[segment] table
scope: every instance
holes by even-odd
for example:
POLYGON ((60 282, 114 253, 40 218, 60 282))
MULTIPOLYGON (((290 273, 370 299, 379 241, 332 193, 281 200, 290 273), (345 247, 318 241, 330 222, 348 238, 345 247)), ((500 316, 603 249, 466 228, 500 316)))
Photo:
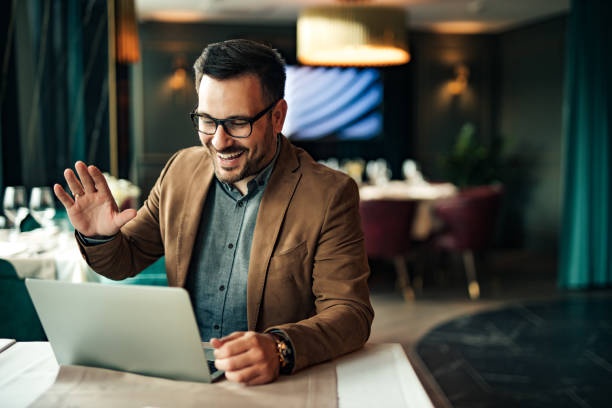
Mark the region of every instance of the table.
POLYGON ((385 199, 390 200, 396 199, 401 200, 413 199, 414 200, 435 200, 452 196, 457 193, 457 188, 451 183, 429 183, 425 182, 419 183, 409 183, 397 180, 393 180, 386 183, 387 184, 371 185, 365 184, 360 187, 360 198, 363 200, 385 199))
MULTIPOLYGON (((366 344, 363 349, 339 358, 331 362, 336 368, 338 404, 340 408, 375 407, 379 406, 392 407, 419 407, 428 408, 433 406, 404 352, 400 344, 366 344)), ((49 343, 43 342, 17 342, 0 353, 0 407, 24 407, 29 405, 51 387, 59 370, 49 343)), ((266 392, 266 387, 250 387, 249 391, 255 393, 255 398, 271 398, 266 392)), ((317 370, 316 366, 306 370, 317 370)), ((285 380, 291 381, 292 375, 285 380)))
POLYGON ((19 278, 28 278, 51 279, 76 282, 93 281, 99 281, 98 275, 93 272, 82 257, 75 240, 74 233, 70 231, 64 231, 57 229, 36 229, 31 231, 8 235, 0 235, 0 258, 7 260, 14 266, 19 278))
POLYGON ((432 215, 432 203, 440 199, 451 197, 457 193, 457 188, 451 183, 428 183, 424 181, 420 183, 410 183, 394 180, 385 184, 377 185, 362 185, 359 190, 360 194, 360 199, 364 201, 377 200, 411 200, 418 201, 416 212, 411 234, 412 238, 416 240, 421 240, 425 239, 434 231, 438 228, 437 221, 432 215))

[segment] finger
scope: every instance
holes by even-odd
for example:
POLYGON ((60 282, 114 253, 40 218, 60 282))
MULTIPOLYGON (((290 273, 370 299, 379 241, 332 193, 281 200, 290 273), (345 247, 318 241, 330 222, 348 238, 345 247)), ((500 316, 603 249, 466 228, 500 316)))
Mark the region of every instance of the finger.
POLYGON ((78 160, 75 164, 75 168, 79 176, 81 182, 84 188, 85 193, 92 193, 97 191, 94 185, 94 182, 88 171, 87 167, 84 162, 78 160))
POLYGON ((120 228, 135 217, 137 215, 137 211, 133 209, 126 209, 117 215, 115 219, 115 225, 119 228, 120 228))
POLYGON ((216 338, 211 338, 211 344, 214 348, 218 348, 230 341, 232 341, 240 337, 244 336, 245 332, 233 332, 233 333, 220 339, 216 338))
POLYGON ((247 383, 250 381, 255 379, 261 375, 257 367, 250 367, 237 371, 226 371, 225 376, 227 380, 240 383, 247 383))
POLYGON ((249 353, 248 351, 241 354, 236 355, 226 358, 215 358, 215 364, 216 368, 223 371, 234 371, 241 370, 248 367, 253 365, 257 362, 252 353, 249 353))
POLYGON ((90 165, 87 169, 94 182, 96 190, 103 193, 108 197, 112 197, 112 194, 108 185, 106 179, 103 174, 96 166, 90 165))
POLYGON ((276 378, 268 373, 265 374, 260 374, 253 378, 244 383, 247 385, 250 386, 265 384, 270 382, 276 378))
POLYGON ((73 196, 76 196, 76 194, 84 194, 84 190, 82 186, 78 180, 74 172, 70 169, 66 169, 64 172, 64 176, 72 193, 73 196))
POLYGON ((226 358, 240 354, 241 354, 249 350, 252 346, 252 342, 248 338, 243 335, 225 341, 223 345, 215 349, 214 354, 216 358, 226 358))
POLYGON ((59 184, 55 184, 53 188, 56 196, 64 206, 67 209, 71 208, 74 204, 74 202, 70 196, 59 184))

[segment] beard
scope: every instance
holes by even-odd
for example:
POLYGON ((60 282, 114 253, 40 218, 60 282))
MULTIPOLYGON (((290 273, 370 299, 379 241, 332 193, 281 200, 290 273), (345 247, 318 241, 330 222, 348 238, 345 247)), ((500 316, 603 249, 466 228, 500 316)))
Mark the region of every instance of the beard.
POLYGON ((227 184, 233 184, 246 178, 257 174, 268 164, 269 160, 266 160, 270 148, 276 149, 276 139, 274 136, 272 127, 270 125, 266 130, 266 135, 262 143, 254 145, 251 149, 238 144, 219 151, 212 144, 212 140, 207 143, 206 146, 213 163, 215 174, 218 180, 227 184), (237 168, 223 167, 219 162, 217 154, 228 155, 234 155, 241 153, 246 157, 246 161, 237 173, 231 172, 237 168))

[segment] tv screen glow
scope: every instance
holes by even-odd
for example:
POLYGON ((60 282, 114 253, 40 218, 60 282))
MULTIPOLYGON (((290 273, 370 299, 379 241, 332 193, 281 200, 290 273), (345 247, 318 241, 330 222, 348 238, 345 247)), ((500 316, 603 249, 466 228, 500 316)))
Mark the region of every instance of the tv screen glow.
POLYGON ((291 65, 286 68, 287 79, 285 90, 285 98, 288 104, 288 112, 282 133, 292 140, 302 141, 311 140, 368 140, 376 137, 382 133, 382 114, 383 86, 379 70, 370 68, 312 67, 291 65))

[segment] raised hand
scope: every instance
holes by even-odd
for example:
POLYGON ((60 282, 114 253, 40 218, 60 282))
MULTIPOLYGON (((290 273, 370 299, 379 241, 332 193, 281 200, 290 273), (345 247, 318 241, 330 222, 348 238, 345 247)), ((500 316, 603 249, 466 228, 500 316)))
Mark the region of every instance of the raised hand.
POLYGON ((88 167, 81 161, 77 161, 75 166, 79 179, 71 169, 65 169, 64 175, 74 199, 58 184, 54 184, 54 192, 66 209, 70 220, 77 231, 86 237, 109 236, 115 235, 121 227, 136 216, 136 210, 128 209, 120 212, 103 175, 98 168, 92 165, 88 167))

